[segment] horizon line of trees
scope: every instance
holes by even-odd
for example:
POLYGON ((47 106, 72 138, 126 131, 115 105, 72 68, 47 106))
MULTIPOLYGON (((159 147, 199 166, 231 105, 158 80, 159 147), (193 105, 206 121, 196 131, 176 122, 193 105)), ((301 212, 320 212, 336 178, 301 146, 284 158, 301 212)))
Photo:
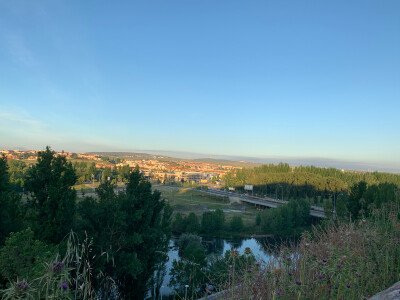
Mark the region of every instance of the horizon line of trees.
POLYGON ((226 188, 233 187, 239 191, 244 191, 244 185, 249 184, 253 184, 253 192, 259 195, 267 195, 272 197, 283 198, 286 200, 293 199, 322 197, 327 198, 342 192, 348 192, 352 186, 362 181, 366 182, 367 185, 377 185, 387 183, 400 187, 400 175, 396 174, 379 172, 346 172, 333 168, 322 168, 311 166, 301 166, 293 168, 286 163, 281 163, 276 165, 272 164, 264 165, 250 169, 241 169, 233 170, 224 176, 224 184, 226 188))

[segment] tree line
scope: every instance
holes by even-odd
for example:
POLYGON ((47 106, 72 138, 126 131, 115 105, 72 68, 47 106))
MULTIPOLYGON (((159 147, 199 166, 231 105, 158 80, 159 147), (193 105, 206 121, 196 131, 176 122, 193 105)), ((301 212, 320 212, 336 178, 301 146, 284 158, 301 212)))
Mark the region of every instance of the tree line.
MULTIPOLYGON (((81 184, 94 181, 97 182, 101 182, 105 181, 109 179, 114 182, 118 181, 122 182, 126 182, 131 171, 131 169, 128 165, 102 168, 97 168, 94 162, 89 163, 82 161, 83 162, 76 161, 72 163, 75 174, 77 178, 76 183, 81 184)), ((8 171, 10 184, 13 185, 16 190, 20 192, 24 190, 25 183, 29 168, 35 164, 28 164, 21 160, 11 160, 7 162, 8 166, 8 171)))
POLYGON ((290 167, 287 163, 282 163, 275 165, 273 164, 263 165, 259 167, 235 170, 233 170, 224 177, 224 183, 225 187, 234 187, 240 191, 244 191, 244 185, 249 184, 253 185, 253 192, 259 195, 266 195, 273 197, 288 199, 313 198, 319 197, 326 198, 333 197, 333 193, 347 192, 354 184, 363 181, 370 185, 377 185, 385 183, 392 184, 396 186, 400 186, 400 175, 396 174, 379 172, 355 172, 343 171, 333 168, 322 168, 311 166, 290 167))
POLYGON ((217 209, 214 211, 207 211, 203 212, 201 217, 199 218, 196 214, 192 212, 186 216, 178 212, 175 217, 172 223, 172 231, 176 234, 186 233, 191 234, 200 234, 210 236, 214 236, 219 234, 222 232, 234 233, 236 235, 242 233, 245 228, 243 222, 242 217, 238 215, 233 216, 229 222, 226 219, 225 214, 222 209, 217 209))

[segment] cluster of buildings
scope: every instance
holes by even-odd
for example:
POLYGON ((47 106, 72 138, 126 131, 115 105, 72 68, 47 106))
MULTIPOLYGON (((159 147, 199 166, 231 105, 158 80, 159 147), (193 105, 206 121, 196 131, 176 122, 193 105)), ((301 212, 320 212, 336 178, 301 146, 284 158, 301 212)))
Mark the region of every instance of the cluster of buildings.
POLYGON ((150 180, 157 180, 164 183, 181 182, 186 182, 200 184, 206 184, 212 182, 216 184, 220 184, 220 179, 230 170, 235 167, 201 162, 187 161, 169 161, 147 160, 127 160, 116 165, 120 167, 126 165, 132 168, 138 166, 144 176, 150 180))
POLYGON ((37 158, 37 152, 39 152, 39 150, 0 150, 0 156, 3 155, 8 159, 6 160, 16 160, 21 159, 36 160, 37 158))
MULTIPOLYGON (((68 159, 81 159, 84 161, 94 162, 97 169, 102 169, 109 168, 113 169, 128 166, 132 169, 138 166, 143 175, 150 180, 165 183, 181 182, 182 183, 186 182, 200 184, 205 184, 209 183, 220 184, 220 180, 226 173, 235 168, 241 168, 228 165, 222 165, 204 162, 176 160, 170 161, 166 160, 148 159, 134 160, 122 159, 119 157, 108 157, 112 160, 103 160, 101 155, 93 154, 65 152, 55 152, 55 154, 64 156, 68 159)), ((37 158, 37 153, 41 150, 0 150, 0 155, 5 155, 8 160, 30 160, 35 161, 37 158)))

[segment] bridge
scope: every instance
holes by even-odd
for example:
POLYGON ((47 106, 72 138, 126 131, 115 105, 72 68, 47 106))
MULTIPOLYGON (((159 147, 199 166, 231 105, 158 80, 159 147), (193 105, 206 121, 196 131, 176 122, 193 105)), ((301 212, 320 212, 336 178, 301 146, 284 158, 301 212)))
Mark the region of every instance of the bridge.
MULTIPOLYGON (((223 196, 231 198, 236 198, 240 201, 246 203, 264 207, 272 208, 276 208, 280 205, 289 203, 285 200, 276 199, 268 197, 260 197, 248 195, 238 194, 240 193, 228 192, 224 191, 215 189, 210 189, 206 190, 195 190, 213 195, 223 196)), ((315 206, 311 206, 310 213, 311 216, 319 218, 326 218, 323 207, 315 206)))

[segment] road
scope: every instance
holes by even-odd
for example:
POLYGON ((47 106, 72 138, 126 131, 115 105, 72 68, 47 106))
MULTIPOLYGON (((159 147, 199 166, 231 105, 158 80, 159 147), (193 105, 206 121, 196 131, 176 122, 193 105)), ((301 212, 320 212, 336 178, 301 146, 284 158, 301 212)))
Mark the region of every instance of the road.
MULTIPOLYGON (((259 197, 241 194, 232 192, 228 192, 220 190, 213 189, 203 190, 195 190, 198 191, 210 194, 215 195, 230 197, 237 197, 242 202, 258 205, 271 208, 277 208, 278 205, 286 204, 289 202, 285 200, 276 199, 268 197, 259 197)), ((315 206, 311 206, 310 215, 314 217, 322 218, 326 218, 323 207, 315 206)))

